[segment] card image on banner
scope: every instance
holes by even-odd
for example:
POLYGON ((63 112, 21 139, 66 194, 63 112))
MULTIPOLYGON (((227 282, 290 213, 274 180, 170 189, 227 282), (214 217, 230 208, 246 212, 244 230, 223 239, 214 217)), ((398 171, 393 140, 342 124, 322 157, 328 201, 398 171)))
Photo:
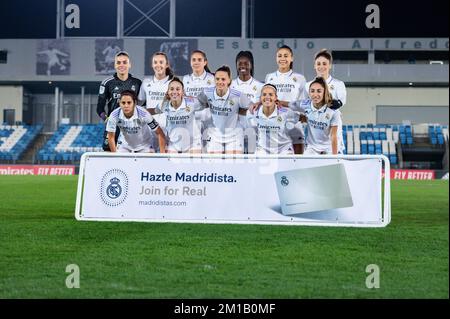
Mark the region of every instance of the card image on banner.
POLYGON ((344 166, 343 164, 330 165, 279 172, 274 174, 281 205, 281 210, 284 215, 293 215, 310 212, 321 211, 354 206, 344 166))

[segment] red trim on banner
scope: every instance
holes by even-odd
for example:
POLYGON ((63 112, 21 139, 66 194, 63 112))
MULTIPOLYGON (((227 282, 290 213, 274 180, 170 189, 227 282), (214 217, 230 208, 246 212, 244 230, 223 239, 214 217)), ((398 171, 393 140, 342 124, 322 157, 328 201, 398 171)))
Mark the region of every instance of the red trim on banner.
POLYGON ((75 175, 75 165, 0 165, 0 175, 75 175))
MULTIPOLYGON (((390 172, 390 177, 391 179, 400 180, 431 180, 435 179, 435 171, 433 170, 422 170, 402 169, 391 169, 390 172)), ((384 176, 384 170, 383 172, 383 178, 384 176)))

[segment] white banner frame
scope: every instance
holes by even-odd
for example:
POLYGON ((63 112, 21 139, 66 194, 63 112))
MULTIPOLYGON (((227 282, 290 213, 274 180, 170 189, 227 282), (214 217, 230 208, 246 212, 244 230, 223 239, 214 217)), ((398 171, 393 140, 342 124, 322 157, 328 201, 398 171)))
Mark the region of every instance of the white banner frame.
POLYGON ((82 155, 80 162, 75 212, 75 218, 79 221, 103 221, 126 222, 146 222, 179 223, 226 224, 246 224, 269 225, 314 226, 349 227, 374 228, 386 227, 391 222, 391 207, 390 174, 390 163, 388 158, 383 155, 323 155, 317 156, 295 155, 271 155, 259 156, 252 154, 179 154, 119 153, 97 152, 87 152, 82 155), (221 220, 207 219, 203 220, 181 219, 144 219, 124 218, 120 219, 110 218, 86 218, 81 215, 82 209, 83 192, 86 162, 92 157, 99 157, 103 158, 114 157, 140 158, 144 157, 155 158, 188 158, 192 159, 197 158, 242 159, 294 159, 298 160, 305 159, 336 159, 353 160, 378 159, 384 162, 384 192, 381 196, 385 199, 382 207, 382 217, 380 222, 328 222, 316 221, 312 222, 302 221, 273 221, 243 220, 221 220))

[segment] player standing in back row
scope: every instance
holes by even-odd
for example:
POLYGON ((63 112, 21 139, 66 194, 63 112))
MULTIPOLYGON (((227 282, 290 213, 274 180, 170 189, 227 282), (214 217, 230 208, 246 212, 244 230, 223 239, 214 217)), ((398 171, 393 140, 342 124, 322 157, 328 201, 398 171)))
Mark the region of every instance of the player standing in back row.
MULTIPOLYGON (((131 65, 129 55, 126 51, 121 51, 116 54, 114 64, 116 72, 113 76, 109 77, 102 82, 100 86, 98 98, 97 113, 102 120, 106 123, 106 122, 112 111, 119 107, 119 100, 122 92, 127 90, 138 94, 142 81, 132 76, 129 72, 131 65)), ((103 136, 103 150, 110 151, 107 136, 107 132, 105 129, 103 136)), ((115 142, 117 142, 120 132, 118 129, 115 136, 115 142)))
MULTIPOLYGON (((184 75, 182 79, 186 96, 191 97, 196 97, 205 89, 215 87, 215 81, 214 76, 210 70, 208 64, 208 60, 205 52, 198 50, 194 50, 191 54, 190 61, 192 72, 191 74, 184 75)), ((212 123, 210 110, 207 108, 203 110, 195 112, 196 124, 201 132, 202 136, 207 136, 207 128, 212 126, 212 123)))
MULTIPOLYGON (((292 49, 288 46, 284 45, 277 50, 276 59, 278 67, 277 71, 266 75, 265 83, 270 83, 276 85, 279 100, 278 103, 283 106, 288 106, 289 103, 297 101, 301 99, 306 81, 303 75, 293 71, 293 65, 294 57, 292 49)), ((304 138, 303 126, 299 122, 290 133, 292 138, 296 154, 303 154, 304 138)))
MULTIPOLYGON (((254 61, 253 54, 249 51, 240 51, 236 57, 236 67, 238 76, 233 80, 230 88, 237 90, 247 95, 252 103, 259 103, 260 101, 261 90, 264 84, 254 78, 254 61)), ((244 147, 247 153, 254 153, 256 149, 256 132, 254 128, 248 125, 246 117, 247 116, 239 115, 239 120, 240 124, 244 130, 244 147)))
MULTIPOLYGON (((142 83, 141 89, 138 96, 138 105, 143 106, 152 114, 158 123, 165 123, 164 114, 156 114, 156 109, 161 107, 161 104, 167 91, 170 80, 172 79, 174 75, 169 62, 167 54, 163 52, 155 52, 151 57, 150 61, 154 74, 153 76, 145 77, 142 83)), ((153 133, 153 146, 157 151, 159 147, 156 140, 156 136, 153 133)))
POLYGON ((155 75, 144 78, 141 90, 138 96, 138 104, 145 107, 153 116, 155 113, 155 109, 160 107, 168 88, 169 83, 173 76, 173 71, 171 70, 169 61, 165 52, 157 52, 152 55, 151 62, 152 68, 155 75))

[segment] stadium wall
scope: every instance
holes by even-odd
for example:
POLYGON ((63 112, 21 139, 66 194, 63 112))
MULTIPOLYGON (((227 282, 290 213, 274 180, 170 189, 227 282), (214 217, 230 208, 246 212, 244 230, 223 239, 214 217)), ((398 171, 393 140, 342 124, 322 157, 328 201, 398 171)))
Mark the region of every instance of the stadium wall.
MULTIPOLYGON (((154 39, 128 38, 123 40, 123 48, 129 52, 132 58, 132 74, 142 78, 149 67, 148 57, 156 51, 170 47, 175 43, 186 50, 187 54, 194 49, 199 48, 206 52, 212 69, 216 68, 223 64, 230 65, 235 76, 235 55, 242 50, 251 50, 255 58, 255 77, 263 81, 266 74, 276 70, 275 57, 276 48, 284 44, 291 46, 295 54, 294 70, 303 74, 309 79, 314 76, 313 63, 313 55, 322 48, 328 48, 335 52, 342 51, 343 57, 348 52, 363 52, 368 58, 364 60, 344 61, 334 65, 334 75, 347 83, 401 83, 415 81, 431 84, 441 83, 448 84, 449 75, 448 60, 442 65, 417 64, 409 64, 405 61, 401 64, 393 63, 387 64, 375 62, 374 54, 377 50, 408 51, 448 51, 449 42, 447 38, 367 39, 257 39, 217 38, 167 39, 162 38, 154 39)), ((103 40, 92 38, 66 38, 59 40, 40 40, 30 39, 26 40, 8 39, 0 39, 0 49, 8 51, 8 60, 6 64, 0 64, 0 81, 38 81, 42 80, 63 81, 100 81, 105 77, 97 73, 95 61, 97 40, 103 40), (38 52, 50 42, 64 49, 70 64, 64 75, 53 74, 49 76, 45 74, 37 74, 38 52)))
POLYGON ((3 123, 4 119, 4 109, 13 109, 15 112, 15 121, 22 121, 23 107, 23 86, 0 86, 0 123, 3 123))
MULTIPOLYGON (((346 105, 342 110, 344 124, 351 124, 355 125, 367 123, 377 123, 377 106, 381 105, 404 106, 421 106, 425 108, 428 106, 439 106, 446 107, 447 113, 447 118, 436 118, 434 123, 448 124, 448 108, 449 104, 448 100, 449 92, 449 88, 416 88, 418 87, 402 88, 374 87, 349 87, 347 91, 348 100, 346 105)), ((405 117, 404 120, 412 120, 405 117)), ((430 122, 429 118, 424 122, 430 122)), ((423 123, 422 121, 417 123, 423 123)))

